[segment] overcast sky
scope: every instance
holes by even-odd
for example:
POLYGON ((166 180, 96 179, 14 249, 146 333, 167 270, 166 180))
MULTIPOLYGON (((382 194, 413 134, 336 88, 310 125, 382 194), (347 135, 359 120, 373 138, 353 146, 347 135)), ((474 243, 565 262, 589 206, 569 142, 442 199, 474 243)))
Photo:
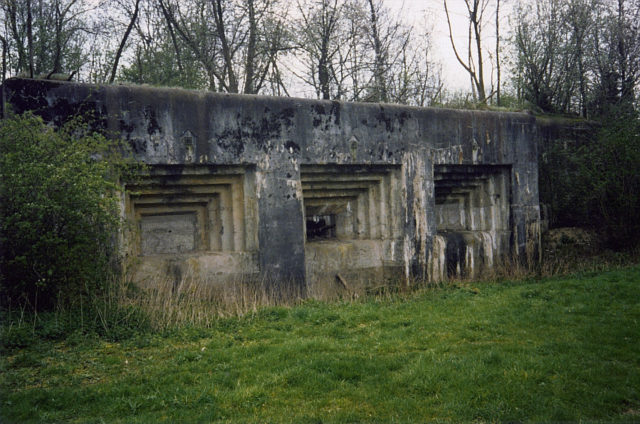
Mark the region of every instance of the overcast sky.
MULTIPOLYGON (((401 13, 404 21, 413 24, 417 27, 427 24, 431 27, 434 52, 433 58, 441 63, 443 68, 443 78, 447 89, 452 91, 459 90, 470 91, 470 84, 468 74, 457 61, 451 47, 445 12, 444 11, 443 0, 383 0, 384 4, 397 13, 401 13)), ((464 0, 447 0, 452 24, 452 29, 457 46, 462 55, 466 56, 466 49, 468 25, 468 17, 464 0)), ((495 46, 495 6, 485 12, 486 25, 483 29, 483 45, 494 50, 495 46)), ((507 4, 502 0, 500 14, 501 38, 507 34, 507 4)), ((487 62, 485 77, 487 85, 489 86, 490 66, 487 62)))

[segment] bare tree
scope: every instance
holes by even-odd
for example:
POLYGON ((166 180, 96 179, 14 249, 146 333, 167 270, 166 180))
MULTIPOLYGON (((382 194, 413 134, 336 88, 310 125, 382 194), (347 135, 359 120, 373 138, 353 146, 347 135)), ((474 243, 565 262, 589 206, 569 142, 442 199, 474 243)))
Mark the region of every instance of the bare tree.
POLYGON ((443 0, 444 7, 448 26, 450 41, 457 60, 470 76, 473 92, 479 103, 485 104, 487 100, 485 88, 483 51, 482 42, 482 30, 484 13, 490 0, 464 0, 468 16, 467 58, 463 59, 461 56, 454 40, 449 12, 447 0, 443 0))
POLYGON ((572 0, 564 2, 557 0, 536 0, 529 4, 522 4, 518 10, 514 37, 523 98, 535 107, 547 112, 573 113, 587 117, 601 115, 610 107, 622 103, 632 106, 640 77, 640 30, 638 22, 640 18, 640 2, 629 0, 618 0, 614 3, 600 0, 572 0))
POLYGON ((85 18, 93 6, 86 6, 77 0, 40 0, 36 2, 28 0, 1 1, 1 12, 7 32, 5 39, 7 48, 7 68, 11 68, 11 73, 15 75, 25 73, 31 77, 42 74, 46 75, 61 72, 78 71, 83 65, 85 57, 83 46, 89 26, 85 18))
MULTIPOLYGON (((384 46, 379 22, 381 3, 379 2, 375 3, 374 0, 367 0, 370 12, 369 29, 370 38, 374 53, 374 63, 373 76, 374 74, 373 96, 375 101, 388 102, 387 84, 385 79, 389 52, 388 45, 384 46)), ((398 27, 397 25, 388 27, 391 31, 387 34, 390 38, 398 27)))
POLYGON ((336 0, 318 0, 305 3, 298 3, 298 10, 301 17, 298 22, 300 29, 298 40, 298 50, 301 54, 301 59, 304 69, 298 74, 305 82, 313 87, 318 98, 327 99, 343 97, 341 78, 336 78, 336 69, 345 64, 347 55, 341 52, 341 47, 344 47, 341 31, 342 27, 340 19, 344 5, 336 0), (335 89, 332 95, 332 83, 335 89))
POLYGON ((296 25, 300 28, 298 66, 294 71, 304 83, 311 87, 319 98, 341 99, 370 102, 389 102, 422 105, 429 104, 440 89, 439 68, 429 59, 429 34, 425 34, 415 37, 413 28, 405 24, 378 0, 309 0, 299 4, 301 18, 296 25))
MULTIPOLYGON (((115 19, 113 32, 124 32, 133 23, 132 29, 123 52, 116 78, 130 82, 166 86, 179 86, 187 88, 204 89, 209 88, 210 84, 208 76, 199 59, 176 32, 172 25, 169 25, 157 0, 140 0, 138 7, 138 13, 134 20, 136 3, 129 0, 117 0, 115 4, 117 9, 108 15, 115 19)), ((106 81, 111 77, 117 51, 115 45, 107 58, 103 58, 109 65, 108 74, 102 78, 106 81)), ((119 40, 121 46, 124 35, 119 40)))
POLYGON ((65 70, 80 71, 81 79, 99 83, 121 80, 147 84, 211 89, 215 91, 288 95, 292 86, 300 86, 299 81, 312 88, 318 98, 406 103, 420 105, 429 104, 442 87, 437 67, 429 58, 428 38, 414 37, 415 30, 390 13, 380 0, 301 0, 296 20, 288 19, 287 3, 276 0, 100 0, 95 8, 84 8, 89 3, 76 0, 7 0, 0 2, 0 39, 3 49, 3 75, 30 74, 48 74, 65 70))
POLYGON ((6 39, 11 41, 10 45, 8 41, 7 46, 13 47, 17 56, 13 62, 13 73, 17 74, 21 72, 29 72, 29 52, 27 38, 27 26, 31 26, 26 22, 32 20, 29 3, 21 5, 16 1, 3 1, 2 5, 5 25, 9 33, 6 39))
POLYGON ((500 52, 500 0, 496 0, 495 25, 495 35, 496 39, 495 54, 496 80, 496 103, 499 107, 501 104, 501 75, 500 52))
POLYGON ((430 58, 431 38, 428 31, 417 36, 409 36, 399 49, 399 55, 388 72, 389 79, 388 88, 391 102, 419 106, 428 106, 434 103, 442 92, 444 84, 442 80, 440 66, 430 58))
POLYGON ((561 33, 562 12, 558 0, 536 0, 534 4, 520 4, 517 13, 514 39, 516 44, 518 67, 521 73, 519 84, 522 88, 522 96, 532 104, 544 111, 550 112, 555 110, 557 94, 562 85, 562 78, 559 74, 559 68, 561 33))
POLYGON ((633 108, 634 101, 639 91, 640 77, 640 1, 617 0, 614 4, 601 4, 597 11, 598 21, 594 28, 592 41, 592 62, 594 68, 591 72, 594 80, 590 84, 593 89, 589 111, 596 115, 606 114, 611 107, 627 109, 633 108))
MULTIPOLYGON (((31 5, 31 0, 26 0, 27 16, 26 24, 27 30, 27 37, 28 59, 29 66, 28 68, 30 78, 33 78, 34 74, 33 34, 33 19, 31 5)), ((55 39, 60 39, 57 35, 55 39)))
POLYGON ((0 41, 2 44, 2 76, 1 83, 4 83, 7 73, 7 62, 8 44, 5 37, 1 36, 0 37, 0 41))
POLYGON ((131 17, 129 24, 126 29, 114 58, 110 76, 108 82, 113 83, 115 79, 118 66, 121 56, 125 47, 130 34, 137 20, 139 14, 140 4, 140 0, 135 0, 134 10, 131 17))
POLYGON ((258 93, 263 87, 280 53, 288 48, 282 22, 286 16, 286 11, 281 3, 265 0, 244 0, 240 1, 222 0, 193 0, 189 2, 166 0, 157 0, 168 26, 183 41, 185 45, 201 64, 209 79, 209 89, 236 93, 241 91, 248 94, 258 93))

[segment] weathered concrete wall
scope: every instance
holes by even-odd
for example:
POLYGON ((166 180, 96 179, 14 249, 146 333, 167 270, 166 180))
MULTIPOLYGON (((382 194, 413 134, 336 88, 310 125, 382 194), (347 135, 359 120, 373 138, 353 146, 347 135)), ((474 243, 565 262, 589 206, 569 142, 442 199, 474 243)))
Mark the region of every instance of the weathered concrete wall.
POLYGON ((363 284, 383 275, 438 279, 453 273, 473 273, 509 252, 522 258, 537 243, 539 218, 536 128, 534 117, 525 114, 431 109, 382 104, 362 104, 286 98, 235 95, 133 86, 105 86, 37 80, 11 79, 3 87, 4 100, 16 114, 30 109, 56 125, 78 112, 89 116, 96 127, 129 141, 135 157, 150 165, 150 173, 127 199, 127 212, 138 224, 138 234, 130 236, 132 254, 140 257, 140 269, 195 269, 207 279, 239 270, 306 282, 311 292, 321 292, 321 286, 334 283, 337 277, 363 284))

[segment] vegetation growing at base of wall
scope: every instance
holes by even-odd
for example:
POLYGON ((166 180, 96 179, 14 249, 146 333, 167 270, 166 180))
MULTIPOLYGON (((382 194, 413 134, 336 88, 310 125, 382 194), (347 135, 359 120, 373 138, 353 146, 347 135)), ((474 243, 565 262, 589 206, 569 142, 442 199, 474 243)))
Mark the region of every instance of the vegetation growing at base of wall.
POLYGON ((105 291, 118 272, 117 236, 122 224, 119 208, 120 190, 119 182, 123 175, 133 168, 133 164, 121 156, 121 145, 94 132, 78 118, 57 129, 50 128, 39 118, 29 114, 0 120, 0 244, 2 248, 0 256, 0 297, 3 309, 40 312, 69 307, 88 309, 97 294, 105 291))
POLYGON ((636 113, 617 116, 609 115, 603 122, 603 126, 598 134, 595 145, 582 147, 579 153, 580 161, 579 171, 582 178, 578 180, 577 190, 582 200, 579 204, 582 209, 589 211, 585 224, 599 228, 606 234, 608 243, 614 247, 625 248, 632 247, 640 242, 640 119, 636 113))
POLYGON ((552 226, 576 226, 598 230, 609 247, 617 249, 631 248, 640 244, 640 149, 640 118, 637 111, 620 108, 600 117, 600 128, 594 127, 594 131, 585 142, 557 143, 548 147, 540 161, 540 202, 551 206, 551 216, 552 226))

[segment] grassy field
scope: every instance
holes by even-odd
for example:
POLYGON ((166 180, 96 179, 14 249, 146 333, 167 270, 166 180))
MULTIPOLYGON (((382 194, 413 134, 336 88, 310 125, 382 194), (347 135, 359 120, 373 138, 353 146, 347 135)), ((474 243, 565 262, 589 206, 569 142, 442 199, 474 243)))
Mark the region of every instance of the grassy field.
POLYGON ((640 266, 600 273, 527 282, 462 284, 448 288, 426 289, 410 295, 333 304, 309 301, 292 308, 271 307, 246 317, 221 319, 210 329, 181 329, 164 335, 142 334, 118 343, 76 335, 59 342, 40 342, 23 349, 4 350, 0 362, 0 422, 297 422, 536 421, 591 421, 624 422, 640 421, 640 266))

